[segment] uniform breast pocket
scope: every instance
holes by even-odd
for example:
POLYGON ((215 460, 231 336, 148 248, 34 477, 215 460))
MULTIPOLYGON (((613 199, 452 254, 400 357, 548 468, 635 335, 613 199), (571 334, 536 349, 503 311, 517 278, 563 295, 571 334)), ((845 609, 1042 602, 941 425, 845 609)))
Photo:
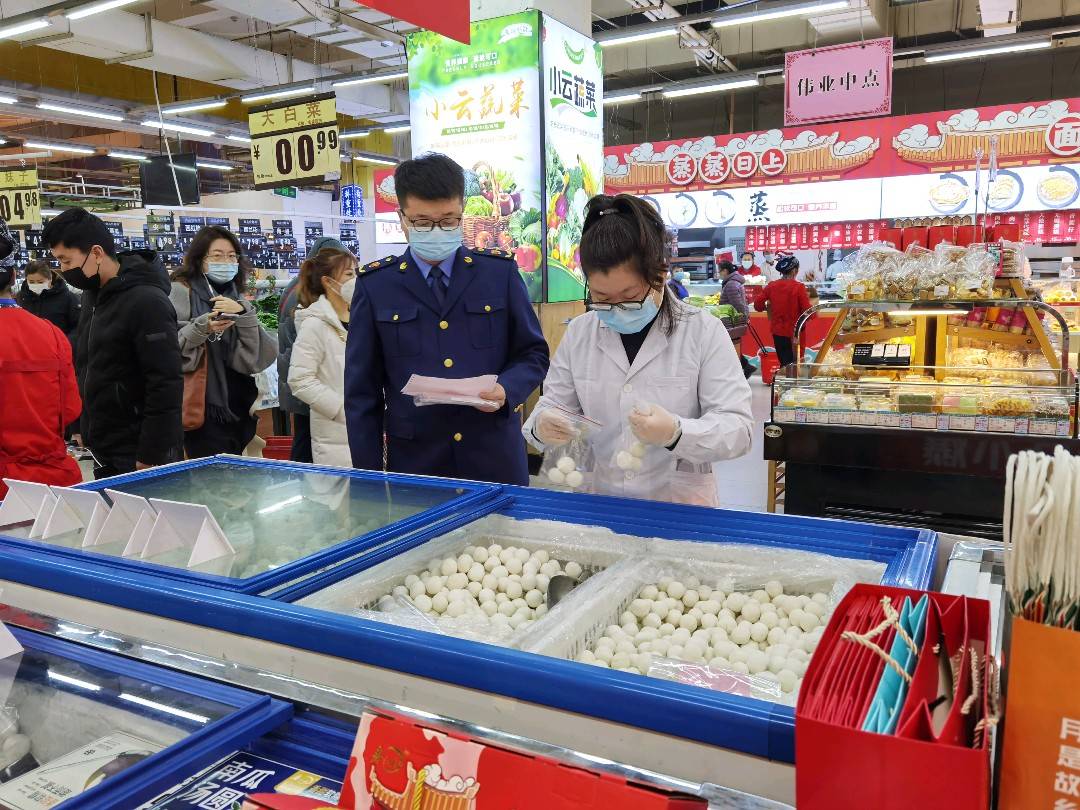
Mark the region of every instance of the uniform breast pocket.
POLYGON ((479 299, 465 302, 465 306, 471 342, 474 348, 489 348, 495 345, 500 334, 505 331, 506 326, 505 299, 479 299))
POLYGON ((402 307, 394 309, 378 309, 375 315, 378 330, 386 355, 401 357, 418 355, 421 350, 421 339, 418 307, 402 307))
POLYGON ((693 379, 687 376, 677 377, 657 377, 650 380, 649 385, 655 392, 656 403, 670 411, 681 416, 689 416, 692 405, 692 398, 696 396, 696 392, 693 379))

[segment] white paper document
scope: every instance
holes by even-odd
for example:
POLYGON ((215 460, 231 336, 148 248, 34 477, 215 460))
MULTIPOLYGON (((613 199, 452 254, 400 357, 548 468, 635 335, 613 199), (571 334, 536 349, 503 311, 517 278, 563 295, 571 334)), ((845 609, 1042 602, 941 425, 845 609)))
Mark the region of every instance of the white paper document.
POLYGON ((496 410, 495 404, 478 396, 483 392, 490 391, 497 384, 497 375, 489 375, 460 379, 453 379, 429 377, 413 374, 402 390, 402 393, 413 397, 417 406, 444 404, 479 407, 489 410, 496 410))

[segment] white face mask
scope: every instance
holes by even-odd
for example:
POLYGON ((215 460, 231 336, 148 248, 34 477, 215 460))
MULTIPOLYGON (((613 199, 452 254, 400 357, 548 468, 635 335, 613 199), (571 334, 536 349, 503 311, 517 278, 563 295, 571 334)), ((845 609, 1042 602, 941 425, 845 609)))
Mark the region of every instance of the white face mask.
POLYGON ((740 263, 744 269, 750 269, 753 265, 753 261, 749 259, 745 259, 740 263))
POLYGON ((343 301, 347 304, 351 303, 355 288, 356 278, 352 277, 342 284, 339 289, 339 295, 343 301))
POLYGON ((50 284, 47 282, 27 282, 27 287, 35 294, 39 295, 50 288, 50 284))

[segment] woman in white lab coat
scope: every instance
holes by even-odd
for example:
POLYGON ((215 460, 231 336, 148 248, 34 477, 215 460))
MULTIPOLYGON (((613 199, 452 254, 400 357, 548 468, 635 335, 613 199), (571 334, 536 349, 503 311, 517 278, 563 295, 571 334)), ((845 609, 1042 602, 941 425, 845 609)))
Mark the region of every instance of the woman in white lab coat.
POLYGON ((715 506, 718 498, 711 463, 740 456, 751 448, 751 394, 732 342, 720 320, 705 311, 683 303, 666 290, 665 275, 669 262, 663 222, 651 204, 630 195, 593 197, 587 208, 580 253, 588 288, 585 314, 572 320, 551 364, 538 405, 522 430, 527 440, 543 452, 570 442, 576 429, 557 407, 581 414, 604 425, 591 434, 596 464, 589 488, 596 493, 715 506), (635 440, 647 447, 640 464, 627 458, 635 440))

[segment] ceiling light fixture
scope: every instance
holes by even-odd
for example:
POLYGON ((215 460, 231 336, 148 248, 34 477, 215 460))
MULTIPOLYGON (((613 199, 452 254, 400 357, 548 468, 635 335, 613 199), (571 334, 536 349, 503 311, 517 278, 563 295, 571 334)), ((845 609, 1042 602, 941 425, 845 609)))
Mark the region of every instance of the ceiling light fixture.
POLYGON ((637 102, 642 99, 642 95, 640 92, 634 92, 630 93, 606 95, 603 98, 603 105, 637 102))
POLYGON ((68 106, 49 102, 41 102, 36 105, 38 109, 62 113, 64 114, 87 117, 117 122, 123 121, 124 117, 120 115, 93 110, 68 106))
POLYGON ((143 126, 155 129, 160 129, 178 132, 203 137, 212 137, 216 134, 211 130, 168 122, 163 122, 148 120, 141 123, 143 126))
POLYGON ((229 165, 212 163, 197 161, 196 166, 203 169, 225 172, 232 171, 235 167, 229 165))
POLYGON ((359 155, 354 155, 353 160, 357 162, 368 163, 389 166, 398 166, 398 161, 390 159, 386 159, 370 156, 357 154, 359 155))
POLYGON ((0 104, 13 104, 18 102, 18 99, 16 97, 0 95, 0 104))
POLYGON ((14 24, 6 27, 0 27, 0 39, 15 36, 48 27, 50 26, 50 21, 43 19, 14 24))
POLYGON ((599 44, 604 48, 619 46, 644 41, 656 39, 671 36, 679 33, 678 28, 671 28, 669 29, 657 30, 638 33, 630 33, 620 36, 614 36, 607 39, 599 40, 599 44))
POLYGON ((963 50, 948 50, 936 53, 929 53, 924 56, 924 62, 933 63, 1016 53, 1049 48, 1053 43, 1047 39, 1028 42, 1024 42, 963 50))
POLYGON ((337 81, 330 84, 334 88, 340 88, 359 85, 377 83, 396 81, 408 78, 408 71, 401 71, 387 74, 376 74, 337 81))
POLYGON ((369 136, 371 133, 371 129, 361 129, 357 130, 351 130, 342 132, 339 134, 339 138, 344 140, 364 138, 369 136))
POLYGON ((780 8, 762 10, 739 14, 722 15, 712 21, 712 27, 717 28, 748 24, 796 16, 809 16, 818 13, 850 8, 849 0, 829 0, 825 2, 818 2, 807 4, 790 5, 780 8))
POLYGON ((225 139, 229 140, 242 143, 250 143, 251 141, 250 137, 244 135, 228 134, 225 139))
POLYGON ((109 152, 108 157, 121 160, 130 160, 144 162, 149 160, 148 156, 135 153, 117 152, 109 152))
POLYGON ((209 100, 201 102, 194 102, 190 104, 181 106, 166 108, 161 111, 163 115, 176 115, 212 109, 216 109, 221 108, 227 105, 227 100, 209 100))
POLYGON ((263 92, 241 97, 242 104, 250 104, 273 99, 297 96, 316 92, 315 87, 301 87, 303 88, 284 89, 280 90, 263 92))
POLYGON ((394 126, 389 126, 384 128, 383 132, 387 134, 396 134, 406 132, 411 129, 411 125, 396 125, 394 126))
POLYGON ((68 152, 76 154, 91 155, 96 154, 96 150, 90 148, 40 142, 32 141, 25 141, 23 145, 27 147, 55 151, 68 152))
POLYGON ((737 89, 760 86, 757 77, 727 82, 673 89, 663 91, 662 95, 666 98, 675 98, 708 93, 731 91, 737 89))
POLYGON ((76 20, 91 16, 95 14, 115 9, 137 2, 139 0, 104 0, 100 2, 91 3, 73 8, 65 12, 65 16, 70 20, 76 20))

